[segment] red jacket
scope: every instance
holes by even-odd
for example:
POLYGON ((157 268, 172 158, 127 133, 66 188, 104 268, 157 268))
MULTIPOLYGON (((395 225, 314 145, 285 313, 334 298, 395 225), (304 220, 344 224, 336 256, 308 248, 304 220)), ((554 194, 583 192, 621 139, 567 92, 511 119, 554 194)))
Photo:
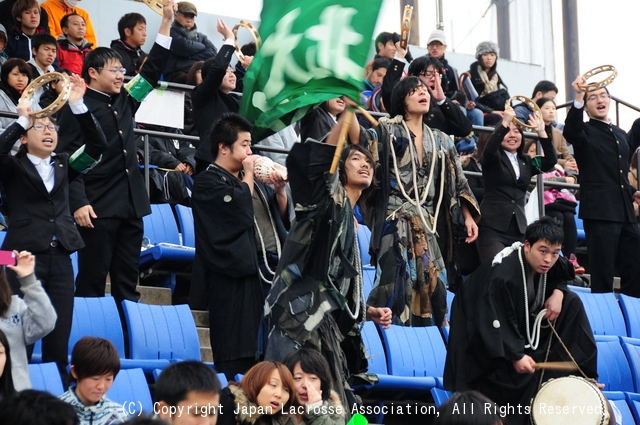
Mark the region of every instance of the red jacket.
POLYGON ((92 49, 92 44, 84 40, 82 46, 77 46, 72 43, 64 36, 60 36, 58 39, 58 45, 57 56, 60 68, 65 68, 79 75, 82 75, 82 71, 84 60, 85 58, 92 49))

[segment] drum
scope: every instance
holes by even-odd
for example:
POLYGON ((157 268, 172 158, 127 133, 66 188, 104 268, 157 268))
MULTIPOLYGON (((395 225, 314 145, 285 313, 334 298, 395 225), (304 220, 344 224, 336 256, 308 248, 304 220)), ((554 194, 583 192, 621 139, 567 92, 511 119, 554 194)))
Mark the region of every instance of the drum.
POLYGON ((569 376, 550 380, 544 384, 534 399, 531 406, 531 418, 533 424, 540 425, 562 424, 567 425, 604 425, 609 423, 610 413, 607 406, 607 400, 597 386, 583 378, 575 376, 569 376))
POLYGON ((265 183, 269 183, 271 177, 271 173, 277 170, 285 181, 288 177, 287 168, 273 161, 267 157, 262 156, 257 158, 254 164, 254 175, 260 182, 265 183))

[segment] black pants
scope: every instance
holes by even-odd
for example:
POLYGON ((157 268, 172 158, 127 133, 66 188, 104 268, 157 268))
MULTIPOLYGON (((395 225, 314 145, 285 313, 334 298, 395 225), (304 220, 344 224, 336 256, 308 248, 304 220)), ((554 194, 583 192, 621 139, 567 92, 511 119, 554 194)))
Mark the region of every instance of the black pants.
POLYGON ((557 219, 562 225, 564 234, 563 253, 565 257, 569 257, 571 254, 575 254, 577 239, 577 228, 575 222, 575 212, 554 210, 547 209, 545 213, 548 216, 557 219))
POLYGON ((614 264, 618 268, 621 280, 621 293, 635 297, 640 297, 640 283, 637 278, 640 274, 640 261, 636 258, 640 250, 640 229, 637 223, 625 222, 614 222, 601 220, 583 219, 588 251, 589 266, 591 277, 591 284, 592 292, 596 293, 613 292, 614 264))
POLYGON ((476 241, 476 244, 481 263, 492 258, 503 249, 511 245, 515 242, 522 242, 524 239, 524 234, 520 232, 515 215, 512 215, 507 232, 501 232, 485 226, 479 226, 479 235, 476 241))
POLYGON ((78 265, 79 271, 76 281, 76 296, 85 297, 100 297, 105 295, 106 277, 109 273, 111 284, 111 293, 118 305, 124 300, 137 302, 140 296, 136 289, 138 279, 140 250, 143 236, 143 224, 142 219, 136 218, 100 218, 92 220, 94 229, 80 227, 79 230, 86 246, 78 252, 78 265))
MULTIPOLYGON (((74 300, 74 278, 70 255, 58 242, 54 240, 55 247, 51 247, 45 251, 34 254, 36 258, 35 271, 36 278, 40 281, 45 291, 48 295, 57 314, 55 329, 42 339, 42 362, 55 362, 63 378, 67 375, 67 369, 69 350, 68 346, 72 321, 74 300)), ((15 274, 7 268, 7 275, 14 293, 20 294, 20 286, 15 274)))

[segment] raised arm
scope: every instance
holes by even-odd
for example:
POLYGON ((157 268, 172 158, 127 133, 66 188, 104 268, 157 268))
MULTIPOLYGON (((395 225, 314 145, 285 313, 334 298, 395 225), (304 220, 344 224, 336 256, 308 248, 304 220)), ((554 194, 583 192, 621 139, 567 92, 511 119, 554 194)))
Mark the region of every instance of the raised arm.
POLYGON ((586 83, 586 79, 579 75, 572 83, 572 87, 574 88, 575 96, 574 102, 568 111, 563 132, 563 134, 567 142, 578 148, 586 142, 586 138, 584 132, 583 109, 584 107, 584 92, 580 89, 579 85, 583 85, 586 83))

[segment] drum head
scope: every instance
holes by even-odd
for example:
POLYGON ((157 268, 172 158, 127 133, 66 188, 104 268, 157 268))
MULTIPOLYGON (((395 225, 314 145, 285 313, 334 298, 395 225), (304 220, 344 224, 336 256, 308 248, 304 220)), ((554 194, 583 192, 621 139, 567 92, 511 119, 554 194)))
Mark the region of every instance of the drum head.
POLYGON ((533 401, 531 408, 531 414, 532 422, 537 425, 550 425, 554 424, 573 425, 604 425, 608 423, 610 416, 605 398, 595 385, 580 377, 571 376, 551 380, 544 384, 533 401))

